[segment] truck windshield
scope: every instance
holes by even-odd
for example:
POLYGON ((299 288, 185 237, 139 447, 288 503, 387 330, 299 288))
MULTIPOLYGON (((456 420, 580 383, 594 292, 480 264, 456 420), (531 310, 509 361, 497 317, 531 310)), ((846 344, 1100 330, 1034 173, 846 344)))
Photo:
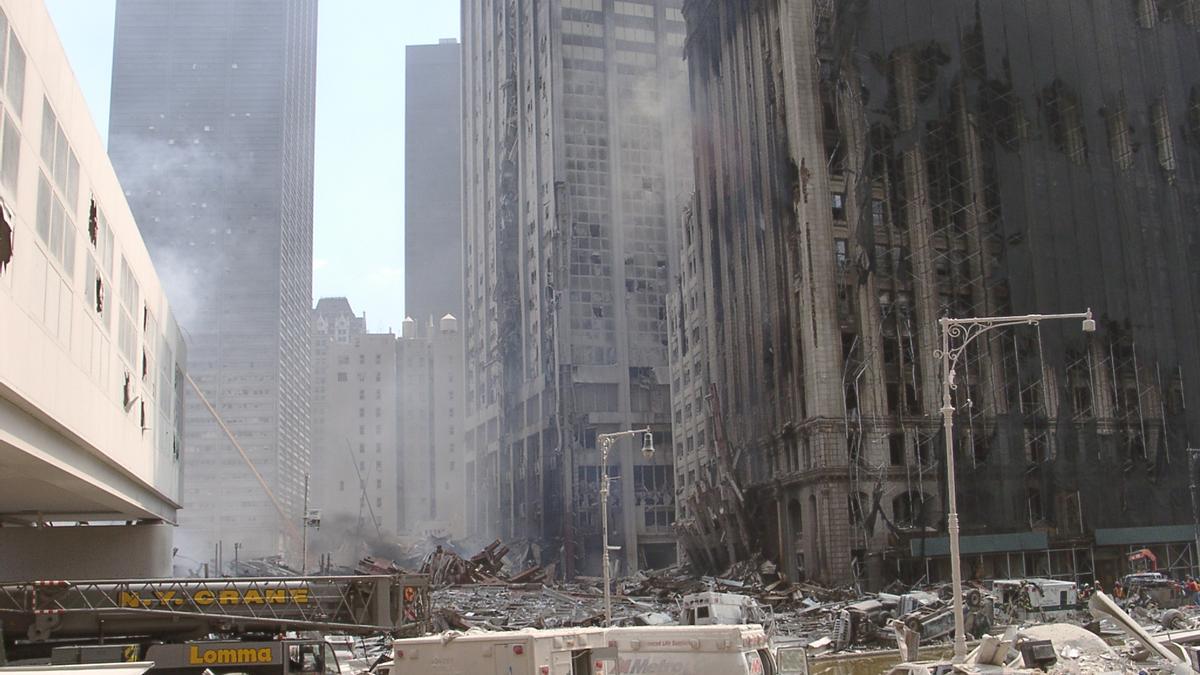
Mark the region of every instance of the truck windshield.
POLYGON ((326 660, 324 651, 328 647, 322 643, 300 643, 288 645, 288 673, 293 674, 303 673, 307 674, 324 675, 327 671, 326 660))
POLYGON ((325 675, 340 675, 340 669, 335 652, 331 645, 325 643, 324 648, 324 671, 325 675))

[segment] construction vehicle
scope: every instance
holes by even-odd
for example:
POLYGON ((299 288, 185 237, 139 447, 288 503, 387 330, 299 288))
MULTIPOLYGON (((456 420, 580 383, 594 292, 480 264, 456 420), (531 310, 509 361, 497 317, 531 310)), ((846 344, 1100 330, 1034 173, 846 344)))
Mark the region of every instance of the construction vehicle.
POLYGON ((203 641, 150 645, 144 652, 137 643, 55 647, 52 652, 51 666, 97 665, 141 659, 150 665, 149 675, 217 675, 234 674, 259 675, 340 675, 343 671, 331 645, 318 638, 252 641, 203 641))
POLYGON ((308 631, 361 635, 388 634, 399 637, 424 634, 430 627, 429 577, 421 575, 368 575, 356 576, 68 581, 41 581, 0 584, 0 625, 9 659, 46 657, 52 646, 100 642, 136 644, 145 648, 158 643, 179 643, 216 636, 231 639, 249 639, 308 631))

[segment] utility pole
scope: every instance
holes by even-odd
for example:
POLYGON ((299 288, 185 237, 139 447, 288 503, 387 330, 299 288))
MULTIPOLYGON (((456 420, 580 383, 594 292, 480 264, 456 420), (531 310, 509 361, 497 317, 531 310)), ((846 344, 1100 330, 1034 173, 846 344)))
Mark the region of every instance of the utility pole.
POLYGON ((964 318, 957 319, 946 317, 939 319, 941 334, 941 346, 933 355, 941 361, 943 391, 941 412, 943 417, 948 505, 947 523, 953 591, 953 607, 955 623, 954 638, 954 663, 962 663, 966 657, 965 624, 955 477, 955 460, 953 450, 953 427, 955 410, 951 391, 957 389, 955 365, 970 342, 983 333, 1003 326, 1028 325, 1038 326, 1042 320, 1065 319, 1082 319, 1082 332, 1093 333, 1096 327, 1090 307, 1085 313, 964 318))
POLYGON ((238 562, 239 554, 239 550, 241 546, 241 542, 234 542, 234 551, 233 572, 232 576, 236 577, 239 576, 239 566, 238 562))
MULTIPOLYGON (((639 434, 643 436, 643 454, 648 460, 654 455, 653 436, 649 428, 603 434, 596 436, 601 446, 601 484, 600 488, 602 541, 602 559, 604 592, 605 626, 611 625, 611 595, 608 526, 608 499, 610 478, 608 474, 608 463, 609 453, 615 440, 625 436, 634 436, 639 434)), ((626 532, 626 539, 629 544, 630 534, 626 532)))
POLYGON ((306 574, 307 566, 307 540, 308 518, 309 477, 307 472, 304 478, 303 508, 302 513, 302 552, 301 575, 306 574))
POLYGON ((1200 453, 1200 448, 1188 448, 1189 464, 1189 483, 1192 503, 1194 539, 1193 546, 1192 566, 1200 575, 1200 495, 1198 495, 1198 489, 1196 477, 1196 462, 1197 454, 1200 453))

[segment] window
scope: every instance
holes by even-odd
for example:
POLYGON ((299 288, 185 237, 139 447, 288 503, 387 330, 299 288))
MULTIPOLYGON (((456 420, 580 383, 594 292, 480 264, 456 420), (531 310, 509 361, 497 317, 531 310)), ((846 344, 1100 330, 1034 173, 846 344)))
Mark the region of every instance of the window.
POLYGON ((12 105, 12 109, 18 118, 21 116, 23 109, 25 78, 26 56, 14 34, 10 34, 8 53, 8 63, 5 86, 5 91, 12 105))
POLYGON ((833 193, 831 197, 832 216, 834 220, 845 220, 846 216, 845 211, 845 195, 841 193, 833 193))
POLYGON ((874 226, 879 227, 885 225, 886 221, 884 201, 878 199, 872 200, 872 219, 874 226))
POLYGON ((347 372, 337 372, 337 382, 348 382, 347 372))
POLYGON ((889 435, 889 452, 891 465, 896 466, 903 466, 906 462, 905 439, 904 434, 899 433, 889 435))
POLYGON ((4 124, 2 144, 0 159, 0 184, 14 193, 17 188, 19 165, 20 135, 10 115, 4 115, 4 124))

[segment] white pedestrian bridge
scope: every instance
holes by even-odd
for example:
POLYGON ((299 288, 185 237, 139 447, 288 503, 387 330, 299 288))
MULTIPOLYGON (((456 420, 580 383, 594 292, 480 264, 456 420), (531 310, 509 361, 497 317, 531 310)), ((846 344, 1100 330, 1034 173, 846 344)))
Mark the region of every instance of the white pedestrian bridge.
MULTIPOLYGON (((147 571, 136 562, 148 546, 122 550, 120 543, 151 528, 156 548, 150 557, 170 555, 170 525, 176 521, 181 478, 181 405, 185 363, 183 342, 156 273, 43 3, 0 0, 0 247, 0 576, 12 577, 31 567, 43 578, 60 569, 48 560, 69 554, 99 561, 111 556, 115 573, 147 571), (118 522, 125 527, 98 527, 118 522)), ((99 564, 79 571, 94 576, 104 568, 99 564)))

